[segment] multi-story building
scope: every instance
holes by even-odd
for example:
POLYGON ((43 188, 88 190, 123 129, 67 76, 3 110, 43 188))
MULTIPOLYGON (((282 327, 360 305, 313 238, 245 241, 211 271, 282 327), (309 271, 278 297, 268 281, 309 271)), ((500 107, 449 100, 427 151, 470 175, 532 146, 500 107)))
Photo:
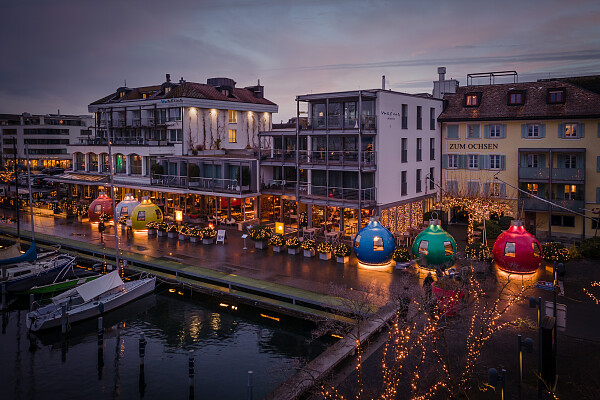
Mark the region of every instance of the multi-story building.
POLYGON ((325 221, 328 228, 353 233, 368 222, 369 215, 380 215, 382 223, 397 232, 405 232, 410 226, 422 224, 422 213, 433 205, 438 190, 436 184, 441 176, 441 135, 437 119, 442 110, 442 101, 427 95, 413 95, 381 89, 303 95, 296 98, 298 114, 296 120, 302 121, 300 109, 307 107, 308 125, 296 124, 294 129, 275 129, 269 132, 261 132, 262 141, 260 177, 261 181, 261 217, 295 224, 299 212, 307 212, 310 225, 319 226, 325 221))
POLYGON ((28 113, 20 114, 0 114, 1 148, 2 160, 13 159, 16 150, 19 163, 24 165, 26 157, 25 150, 27 146, 31 168, 40 169, 54 167, 71 168, 71 157, 68 151, 68 145, 77 141, 79 137, 87 137, 92 135, 94 119, 91 115, 84 115, 80 116, 55 114, 43 115, 32 115, 28 113))
POLYGON ((513 215, 525 220, 526 225, 541 238, 579 239, 594 235, 598 208, 600 203, 600 91, 596 83, 599 76, 503 84, 469 85, 455 88, 455 94, 448 94, 444 98, 447 105, 438 120, 442 123, 443 143, 442 167, 444 190, 476 196, 495 196, 507 198, 513 205, 513 215), (551 205, 528 194, 550 201, 551 205))
POLYGON ((71 193, 82 197, 91 198, 96 197, 99 187, 107 186, 109 166, 108 142, 110 138, 114 167, 114 180, 118 199, 126 192, 135 192, 137 197, 149 195, 169 214, 175 209, 190 211, 196 207, 209 210, 214 214, 218 209, 236 207, 238 212, 246 212, 241 218, 253 217, 255 200, 258 195, 258 158, 253 149, 258 148, 259 131, 270 131, 272 113, 277 112, 277 105, 264 98, 262 85, 238 88, 233 80, 226 78, 208 79, 207 84, 188 82, 182 79, 173 83, 167 73, 165 82, 160 85, 133 88, 121 87, 107 96, 90 104, 88 110, 94 114, 95 135, 80 137, 78 142, 70 146, 74 173, 55 180, 71 186, 71 193))

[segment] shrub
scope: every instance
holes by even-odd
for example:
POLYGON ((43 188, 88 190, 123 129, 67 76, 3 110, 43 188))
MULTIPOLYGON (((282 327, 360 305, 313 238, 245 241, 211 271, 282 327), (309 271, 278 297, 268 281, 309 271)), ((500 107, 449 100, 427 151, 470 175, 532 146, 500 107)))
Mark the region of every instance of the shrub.
POLYGON ((307 239, 303 241, 300 247, 304 250, 315 250, 316 245, 314 240, 311 239, 307 239))
POLYGON ((317 244, 316 250, 320 253, 325 254, 330 253, 333 251, 333 247, 330 243, 326 242, 321 242, 317 244))
POLYGON ((351 254, 351 250, 349 246, 345 244, 341 243, 337 245, 336 245, 333 250, 335 256, 338 257, 345 257, 350 255, 351 254))
POLYGON ((159 222, 161 223, 157 223, 156 228, 160 231, 166 231, 167 229, 167 223, 163 222, 159 222))
POLYGON ((201 231, 203 239, 210 239, 216 237, 217 233, 215 229, 208 227, 206 227, 201 230, 201 231))
POLYGON ((99 216, 99 220, 103 222, 107 222, 111 220, 112 218, 109 214, 105 213, 103 213, 99 216))
POLYGON ((190 229, 190 236, 196 237, 199 238, 203 238, 202 228, 195 227, 190 229))
POLYGON ((177 232, 178 230, 178 226, 174 224, 167 224, 166 229, 165 229, 167 233, 173 232, 177 232))
POLYGON ((269 244, 273 246, 282 246, 284 245, 284 241, 282 236, 280 235, 273 235, 269 240, 269 244))
POLYGON ((288 238, 285 243, 288 248, 296 249, 296 248, 300 247, 300 242, 298 238, 296 237, 290 237, 292 238, 288 238))
POLYGON ((583 258, 583 257, 580 251, 577 246, 573 245, 570 245, 568 249, 570 259, 579 259, 583 258))
POLYGON ((448 276, 444 276, 439 279, 433 283, 433 285, 440 289, 447 290, 455 291, 459 291, 463 289, 460 282, 448 276))
POLYGON ((600 237, 594 237, 583 240, 579 248, 583 257, 588 258, 592 258, 596 259, 600 258, 600 237))
POLYGON ((511 223, 511 221, 515 218, 513 218, 509 216, 504 216, 499 218, 498 223, 499 227, 503 230, 507 230, 510 227, 511 223))
POLYGON ((487 239, 490 240, 494 240, 501 234, 503 229, 499 226, 499 224, 494 221, 486 221, 486 231, 487 239))
POLYGON ((127 216, 125 215, 119 217, 118 223, 122 225, 126 225, 127 223, 127 216))
POLYGON ((149 229, 156 229, 158 228, 158 224, 159 223, 151 221, 153 222, 149 222, 146 224, 146 228, 149 229))
POLYGON ((549 242, 542 245, 543 258, 547 261, 552 262, 556 261, 557 262, 566 263, 569 259, 569 252, 562 243, 554 242, 549 242))
POLYGON ((408 262, 411 261, 411 257, 410 253, 407 248, 403 247, 400 247, 395 250, 393 254, 392 258, 395 262, 402 263, 408 262))
POLYGON ((256 241, 262 241, 269 240, 272 235, 272 229, 263 225, 258 225, 250 229, 249 234, 251 240, 256 241))
POLYGON ((492 257, 489 248, 481 243, 468 243, 465 249, 465 257, 468 259, 482 261, 490 261, 492 257))
POLYGON ((182 225, 182 226, 179 227, 178 232, 179 234, 184 235, 190 235, 191 229, 187 226, 182 225))

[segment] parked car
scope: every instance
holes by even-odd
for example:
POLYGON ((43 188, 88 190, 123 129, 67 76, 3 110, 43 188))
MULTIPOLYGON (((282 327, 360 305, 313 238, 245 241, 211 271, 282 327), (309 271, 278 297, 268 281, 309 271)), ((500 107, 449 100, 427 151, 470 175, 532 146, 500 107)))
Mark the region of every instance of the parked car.
POLYGON ((48 168, 41 170, 42 174, 51 175, 57 175, 61 174, 65 172, 65 170, 64 168, 56 167, 51 167, 53 168, 48 168))
POLYGON ((40 188, 45 187, 46 183, 46 179, 44 179, 48 177, 48 175, 43 174, 39 174, 32 177, 32 187, 36 188, 40 188))

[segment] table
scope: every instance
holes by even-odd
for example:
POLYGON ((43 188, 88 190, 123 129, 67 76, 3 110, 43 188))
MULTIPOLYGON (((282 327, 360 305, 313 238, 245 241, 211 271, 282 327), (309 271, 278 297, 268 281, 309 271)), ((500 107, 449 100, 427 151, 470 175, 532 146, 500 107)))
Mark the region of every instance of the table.
POLYGON ((325 232, 325 235, 324 233, 327 242, 331 242, 332 243, 339 238, 339 237, 342 232, 340 231, 332 231, 330 232, 325 232))
POLYGON ((303 228, 303 236, 306 236, 311 239, 314 239, 314 236, 318 229, 319 228, 303 228))

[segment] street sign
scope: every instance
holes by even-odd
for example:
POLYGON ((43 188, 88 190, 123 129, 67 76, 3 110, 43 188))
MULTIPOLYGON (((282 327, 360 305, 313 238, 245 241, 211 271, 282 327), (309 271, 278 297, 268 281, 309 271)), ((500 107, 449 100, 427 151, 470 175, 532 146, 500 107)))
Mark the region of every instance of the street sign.
MULTIPOLYGON (((556 314, 557 322, 557 329, 564 332, 566 328, 567 318, 567 306, 564 304, 558 304, 556 305, 557 309, 557 316, 556 314)), ((554 316, 554 311, 553 302, 547 301, 545 303, 545 315, 552 317, 554 316)))

